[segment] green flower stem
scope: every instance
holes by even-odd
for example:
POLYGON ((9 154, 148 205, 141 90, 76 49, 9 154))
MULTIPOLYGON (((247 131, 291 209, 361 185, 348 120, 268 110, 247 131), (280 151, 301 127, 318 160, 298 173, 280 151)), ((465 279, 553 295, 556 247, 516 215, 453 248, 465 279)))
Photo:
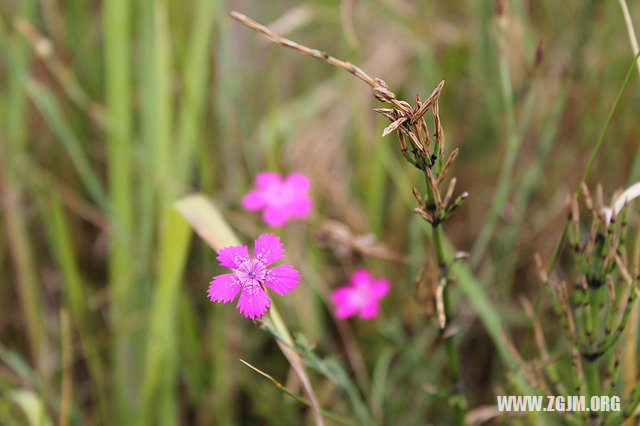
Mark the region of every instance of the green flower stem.
MULTIPOLYGON (((445 343, 448 361, 449 370, 453 384, 453 393, 451 398, 451 402, 454 408, 456 419, 456 424, 463 425, 465 416, 466 406, 466 400, 461 391, 459 358, 454 334, 445 338, 445 343)), ((440 224, 432 225, 432 239, 438 265, 439 269, 440 279, 445 281, 448 274, 448 265, 446 261, 443 240, 442 228, 440 224)), ((443 290, 443 302, 445 316, 448 322, 453 316, 453 310, 451 305, 450 288, 445 282, 443 290)), ((427 200, 429 205, 433 205, 435 196, 427 175, 425 175, 427 186, 427 200)))
POLYGON ((271 306, 269 310, 269 317, 274 328, 279 334, 283 342, 289 346, 293 347, 294 344, 292 336, 289 331, 280 314, 273 300, 271 302, 271 306))

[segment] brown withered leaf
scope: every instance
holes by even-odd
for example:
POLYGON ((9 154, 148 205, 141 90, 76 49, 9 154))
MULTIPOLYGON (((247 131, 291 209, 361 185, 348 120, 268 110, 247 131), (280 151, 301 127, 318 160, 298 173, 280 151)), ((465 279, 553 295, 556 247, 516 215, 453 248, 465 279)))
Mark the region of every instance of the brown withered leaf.
POLYGON ((383 137, 394 131, 401 125, 406 121, 408 120, 407 117, 400 117, 385 128, 382 134, 383 137))

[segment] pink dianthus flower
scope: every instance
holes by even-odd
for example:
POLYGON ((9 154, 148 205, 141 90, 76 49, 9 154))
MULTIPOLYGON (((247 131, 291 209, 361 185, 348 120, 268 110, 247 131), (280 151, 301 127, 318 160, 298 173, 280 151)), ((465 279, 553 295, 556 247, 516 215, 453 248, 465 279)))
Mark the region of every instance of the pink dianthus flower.
POLYGON ((271 268, 267 267, 284 257, 284 249, 279 237, 269 234, 262 234, 254 242, 253 259, 249 254, 247 246, 241 245, 226 247, 217 251, 217 259, 221 265, 235 270, 234 272, 215 276, 210 283, 207 293, 211 301, 226 303, 234 300, 238 293, 241 292, 237 307, 244 316, 251 319, 260 318, 270 306, 270 299, 263 286, 268 287, 279 295, 284 295, 297 286, 299 277, 297 270, 292 265, 282 264, 271 268))
POLYGON ((292 173, 284 179, 277 173, 264 170, 255 177, 255 186, 243 197, 242 204, 245 209, 252 211, 263 210, 262 218, 269 226, 279 227, 284 225, 290 218, 306 218, 310 213, 312 206, 312 201, 308 194, 310 187, 310 179, 302 173, 292 173))
POLYGON ((389 281, 383 278, 378 279, 373 277, 367 269, 357 269, 352 274, 349 283, 334 290, 330 296, 335 306, 335 314, 337 318, 345 318, 357 315, 364 319, 370 319, 376 317, 379 311, 379 301, 388 293, 390 286, 389 281))

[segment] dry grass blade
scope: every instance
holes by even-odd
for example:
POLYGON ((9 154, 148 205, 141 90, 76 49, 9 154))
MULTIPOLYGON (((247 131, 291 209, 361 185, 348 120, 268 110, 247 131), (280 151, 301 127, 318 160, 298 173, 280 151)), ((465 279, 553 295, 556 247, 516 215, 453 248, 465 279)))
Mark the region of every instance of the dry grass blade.
POLYGON ((438 176, 437 180, 436 181, 436 186, 439 186, 444 178, 448 170, 453 162, 457 157, 459 153, 459 148, 455 148, 451 153, 442 171, 438 176))
POLYGON ((415 124, 420 118, 422 118, 429 108, 432 105, 436 102, 441 92, 445 82, 446 81, 442 80, 429 97, 414 113, 411 118, 411 124, 415 124))
POLYGON ((280 387, 284 386, 278 381, 270 375, 268 373, 264 372, 251 364, 241 359, 238 360, 251 369, 270 380, 275 385, 280 388, 280 387))
POLYGON ((176 202, 176 208, 191 225, 194 230, 208 245, 217 250, 228 245, 239 244, 238 240, 226 221, 215 205, 202 195, 197 194, 187 196, 176 202))
MULTIPOLYGON (((629 10, 627 5, 626 0, 619 0, 620 5, 624 16, 625 24, 627 28, 628 35, 634 56, 637 56, 640 51, 633 24, 629 10)), ((640 59, 636 59, 636 64, 639 74, 640 72, 640 59)))
POLYGON ((422 197, 419 192, 417 188, 413 187, 412 189, 412 193, 417 202, 419 207, 422 208, 423 208, 423 202, 422 197))
POLYGON ((604 206, 604 193, 603 188, 601 183, 596 184, 596 195, 595 206, 594 206, 598 212, 603 211, 602 210, 604 206))
POLYGON ((549 278, 541 258, 539 254, 537 252, 534 257, 535 259, 536 267, 540 278, 542 282, 546 283, 545 284, 549 282, 549 278))
POLYGON ((550 356, 547 347, 543 332, 542 327, 539 320, 534 313, 534 309, 530 301, 526 297, 521 297, 520 301, 523 308, 527 316, 533 325, 535 341, 542 358, 543 363, 548 364, 550 361, 550 356))
POLYGON ((584 182, 582 183, 581 184, 581 188, 584 196, 585 206, 586 204, 588 210, 593 211, 594 207, 593 201, 589 190, 586 184, 584 182))
MULTIPOLYGON (((434 137, 436 141, 439 146, 439 155, 442 156, 444 155, 444 145, 445 147, 444 132, 441 123, 439 111, 439 104, 437 98, 433 104, 432 111, 434 119, 434 127, 435 125, 434 137)), ((443 81, 441 84, 445 83, 443 81)))
POLYGON ((549 391, 543 379, 536 374, 535 370, 531 367, 529 363, 524 360, 519 352, 512 342, 506 330, 502 330, 502 336, 506 344, 508 349, 520 367, 521 370, 531 385, 532 385, 538 389, 540 389, 548 395, 549 391))
POLYGON ((606 275, 606 283, 608 288, 609 294, 609 301, 611 307, 615 306, 616 301, 615 284, 613 280, 610 275, 606 275))
MULTIPOLYGON (((443 201, 443 206, 447 207, 452 198, 455 188, 457 181, 455 177, 451 179, 451 180, 443 201)), ((462 195, 466 194, 466 192, 463 194, 462 195)))
POLYGON ((382 134, 383 138, 384 137, 389 134, 396 130, 399 126, 403 124, 408 119, 405 117, 400 117, 385 128, 382 134))
POLYGON ((626 268, 624 263, 619 255, 615 255, 615 261, 623 278, 628 285, 632 285, 633 283, 633 279, 631 275, 626 268))
POLYGON ((444 330, 446 326, 446 317, 444 304, 443 295, 445 285, 442 281, 437 285, 435 297, 436 301, 436 305, 438 320, 439 325, 441 330, 444 330))
POLYGON ((434 196, 439 209, 443 209, 444 208, 443 203, 438 190, 437 188, 436 181, 431 170, 427 168, 425 171, 432 187, 433 189, 434 196))
POLYGON ((399 130, 407 135, 416 149, 422 153, 425 154, 427 153, 426 147, 422 144, 417 136, 412 132, 408 130, 403 127, 399 127, 398 130, 399 130))

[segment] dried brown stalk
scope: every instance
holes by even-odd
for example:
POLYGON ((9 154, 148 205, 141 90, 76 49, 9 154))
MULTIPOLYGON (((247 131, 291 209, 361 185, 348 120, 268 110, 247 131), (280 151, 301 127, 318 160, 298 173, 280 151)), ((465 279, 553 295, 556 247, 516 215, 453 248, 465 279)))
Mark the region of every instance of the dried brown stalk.
POLYGON ((261 33, 273 42, 298 51, 302 53, 316 58, 350 72, 373 88, 376 95, 380 99, 395 106, 409 115, 413 116, 413 112, 406 102, 398 101, 395 94, 389 90, 388 86, 383 80, 372 77, 355 65, 349 62, 338 59, 318 49, 310 48, 278 35, 274 33, 265 26, 260 24, 241 13, 233 11, 229 15, 243 24, 261 33))

